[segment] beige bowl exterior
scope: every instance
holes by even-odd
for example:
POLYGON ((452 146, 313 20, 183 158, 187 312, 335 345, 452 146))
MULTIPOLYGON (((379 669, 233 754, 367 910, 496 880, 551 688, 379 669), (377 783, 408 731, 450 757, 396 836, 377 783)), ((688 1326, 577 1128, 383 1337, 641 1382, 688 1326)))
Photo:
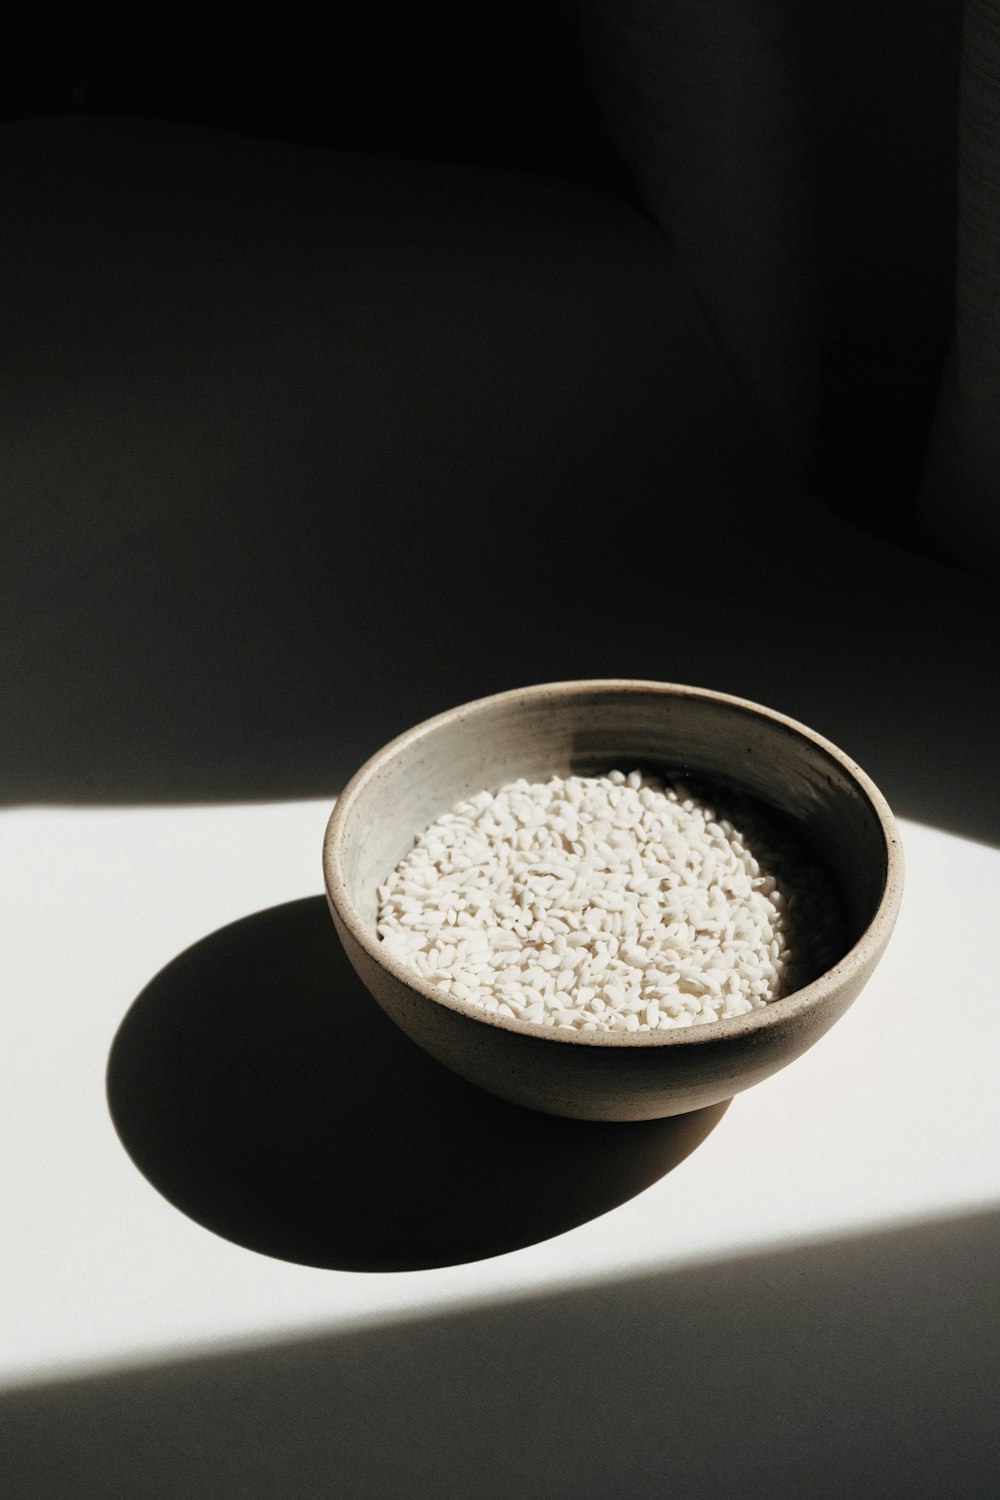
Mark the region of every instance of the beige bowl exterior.
POLYGON ((719 1103, 769 1077, 811 1047, 852 1004, 882 956, 899 911, 904 865, 898 830, 883 795, 852 760, 823 737, 777 712, 739 698, 694 687, 632 680, 594 680, 536 686, 470 702, 420 724, 384 747, 359 770, 339 796, 328 825, 323 854, 327 898, 338 935, 359 977, 382 1008, 417 1044, 462 1077, 507 1100, 552 1114, 592 1120, 629 1121, 666 1117, 719 1103), (464 797, 524 776, 528 780, 636 767, 700 777, 756 798, 799 823, 835 878, 846 907, 852 946, 839 962, 815 982, 759 1011, 710 1024, 648 1033, 571 1033, 489 1014, 442 993, 384 953, 376 932, 376 890, 429 823, 464 797))

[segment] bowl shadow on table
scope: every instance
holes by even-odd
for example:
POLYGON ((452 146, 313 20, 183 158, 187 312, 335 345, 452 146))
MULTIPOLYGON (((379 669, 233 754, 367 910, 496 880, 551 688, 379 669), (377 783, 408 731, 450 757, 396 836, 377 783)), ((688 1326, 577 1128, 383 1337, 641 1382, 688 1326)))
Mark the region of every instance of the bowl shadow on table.
POLYGON ((324 900, 317 896, 265 910, 219 930, 179 955, 150 982, 130 1008, 112 1044, 107 1073, 108 1103, 118 1135, 140 1171, 173 1205, 213 1232, 257 1252, 324 1269, 389 1272, 466 1263, 530 1245, 589 1221, 652 1185, 696 1149, 724 1116, 726 1103, 669 1120, 606 1125, 546 1116, 496 1099, 447 1071, 413 1045, 383 1014, 353 972, 337 940, 324 900))

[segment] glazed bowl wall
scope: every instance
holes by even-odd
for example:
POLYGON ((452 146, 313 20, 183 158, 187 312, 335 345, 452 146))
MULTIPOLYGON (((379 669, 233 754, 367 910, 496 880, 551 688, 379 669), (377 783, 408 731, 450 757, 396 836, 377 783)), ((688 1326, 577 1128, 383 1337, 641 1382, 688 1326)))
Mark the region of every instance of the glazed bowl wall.
POLYGON ((336 803, 323 850, 330 913, 354 967, 379 1003, 414 1040, 457 1072, 497 1094, 534 1108, 590 1119, 649 1119, 716 1103, 765 1078, 811 1046, 855 999, 884 950, 898 909, 903 871, 897 829, 882 795, 849 757, 814 732, 760 705, 702 689, 626 680, 551 684, 468 703, 413 728, 379 752, 352 779, 336 803), (847 950, 825 976, 758 1012, 701 1026, 650 1033, 570 1033, 490 1015, 439 992, 383 952, 376 930, 377 888, 412 846, 415 836, 462 798, 520 778, 543 781, 557 774, 597 775, 616 767, 690 778, 725 793, 750 796, 787 823, 832 875, 848 921, 847 950))

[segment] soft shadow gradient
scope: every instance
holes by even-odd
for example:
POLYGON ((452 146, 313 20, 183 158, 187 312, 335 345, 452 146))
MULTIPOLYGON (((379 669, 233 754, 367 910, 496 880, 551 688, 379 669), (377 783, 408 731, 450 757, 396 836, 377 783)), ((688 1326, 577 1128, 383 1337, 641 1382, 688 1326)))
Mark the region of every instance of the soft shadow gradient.
POLYGON ((124 1019, 111 1050, 107 1079, 109 1106, 118 1134, 140 1170, 172 1203, 207 1228, 252 1250, 321 1268, 390 1272, 467 1262, 533 1244, 606 1212, 662 1177, 698 1146, 725 1114, 726 1104, 665 1121, 610 1125, 559 1119, 510 1105, 457 1078, 414 1046, 386 1017, 358 980, 337 940, 324 898, 315 897, 267 910, 223 928, 179 956, 146 987, 124 1019))
POLYGON ((398 1500, 580 1500, 743 1497, 747 1500, 855 1500, 980 1500, 995 1493, 1000 1447, 993 1397, 1000 1371, 996 1286, 1000 1262, 1000 1214, 992 1212, 759 1254, 460 1313, 15 1390, 0 1397, 6 1492, 33 1500, 178 1500, 245 1500, 245 1496, 398 1500))
POLYGON ((332 795, 373 750, 418 719, 485 693, 535 682, 598 676, 644 677, 732 690, 794 715, 836 740, 875 777, 899 813, 985 840, 1000 841, 1000 599, 983 581, 864 534, 790 481, 737 392, 664 238, 636 209, 596 189, 539 176, 362 156, 147 122, 81 119, 20 122, 0 130, 0 179, 7 219, 0 367, 8 389, 0 456, 6 542, 0 550, 0 685, 6 717, 0 800, 11 803, 236 800, 332 795))

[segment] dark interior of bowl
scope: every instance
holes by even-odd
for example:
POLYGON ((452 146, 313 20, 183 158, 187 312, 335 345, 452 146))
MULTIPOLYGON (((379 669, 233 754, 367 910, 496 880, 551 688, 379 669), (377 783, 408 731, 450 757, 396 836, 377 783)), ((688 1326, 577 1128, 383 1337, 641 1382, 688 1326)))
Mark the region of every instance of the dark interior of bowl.
POLYGON ((545 780, 555 775, 596 775, 614 768, 683 777, 698 791, 710 791, 724 805, 748 797, 830 877, 843 908, 843 951, 855 943, 874 917, 887 880, 887 849, 879 817, 861 784, 838 756, 794 728, 751 707, 681 688, 583 684, 536 690, 482 701, 430 725, 369 767, 346 799, 342 869, 354 906, 374 942, 377 888, 408 850, 419 833, 462 798, 518 779, 545 780))

